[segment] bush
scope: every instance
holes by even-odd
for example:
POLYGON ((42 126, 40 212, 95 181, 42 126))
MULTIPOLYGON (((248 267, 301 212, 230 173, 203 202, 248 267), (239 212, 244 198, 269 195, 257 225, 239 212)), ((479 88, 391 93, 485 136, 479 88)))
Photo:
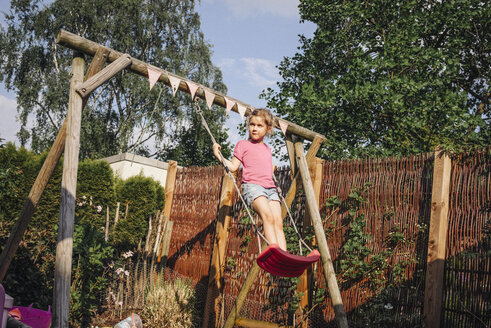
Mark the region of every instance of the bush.
POLYGON ((196 296, 194 290, 189 282, 184 279, 176 278, 176 279, 162 283, 159 280, 156 285, 148 290, 142 315, 146 327, 178 328, 185 327, 197 327, 200 321, 197 316, 196 305, 196 296))
POLYGON ((139 175, 127 179, 118 181, 116 185, 117 200, 122 204, 121 216, 115 229, 113 237, 115 246, 121 251, 133 249, 138 245, 141 240, 144 240, 148 225, 148 218, 158 210, 163 208, 164 200, 164 189, 158 182, 150 178, 139 175), (127 216, 125 217, 126 206, 128 206, 127 216))

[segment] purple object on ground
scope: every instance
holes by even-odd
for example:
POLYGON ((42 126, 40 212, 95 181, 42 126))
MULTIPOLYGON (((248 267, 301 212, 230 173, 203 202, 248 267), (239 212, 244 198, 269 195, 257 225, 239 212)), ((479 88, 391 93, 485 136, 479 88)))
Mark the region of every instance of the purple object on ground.
POLYGON ((52 312, 51 314, 49 306, 48 311, 40 310, 41 309, 32 308, 32 303, 29 307, 25 307, 15 306, 11 308, 13 309, 18 308, 23 318, 20 321, 34 328, 50 328, 51 324, 52 316, 52 312))

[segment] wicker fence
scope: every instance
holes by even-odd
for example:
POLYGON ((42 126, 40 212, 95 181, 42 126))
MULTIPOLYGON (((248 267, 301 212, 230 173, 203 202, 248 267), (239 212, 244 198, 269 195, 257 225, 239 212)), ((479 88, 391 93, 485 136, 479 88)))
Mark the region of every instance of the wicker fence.
MULTIPOLYGON (((366 308, 375 311, 374 315, 391 315, 400 327, 420 326, 422 321, 428 241, 428 228, 430 217, 434 159, 432 153, 404 158, 396 158, 336 161, 324 163, 320 202, 321 215, 325 218, 325 227, 331 229, 328 241, 332 257, 336 262, 346 228, 343 224, 345 213, 330 214, 324 205, 328 197, 336 195, 342 200, 347 198, 350 190, 370 184, 361 210, 367 219, 366 232, 372 236, 370 245, 374 252, 384 249, 387 236, 396 228, 401 230, 407 240, 413 241, 398 249, 390 260, 392 264, 410 257, 414 260, 405 269, 405 282, 398 288, 386 292, 390 301, 382 310, 368 306, 374 294, 362 283, 342 287, 343 303, 351 321, 357 325, 357 318, 367 318, 366 308)), ((449 219, 443 294, 444 302, 441 327, 487 327, 491 325, 490 301, 491 287, 490 279, 491 267, 490 243, 491 161, 489 149, 477 153, 458 156, 452 159, 449 219)), ((168 263, 169 268, 202 284, 207 284, 223 170, 218 167, 208 168, 189 168, 181 170, 177 174, 170 220, 174 221, 168 263)), ((234 218, 230 228, 226 256, 225 284, 219 314, 222 318, 227 316, 258 252, 257 243, 250 227, 242 222, 242 205, 236 201, 233 208, 234 218)), ((249 294, 241 315, 252 319, 292 324, 291 313, 287 312, 292 284, 290 280, 277 279, 261 271, 249 294)), ((309 327, 334 326, 334 313, 327 299, 309 315, 309 327)), ((280 186, 285 191, 291 182, 289 168, 284 168, 278 172, 280 186)), ((305 210, 302 195, 296 198, 294 205, 296 219, 302 220, 305 210)), ((321 267, 315 267, 316 283, 314 289, 322 289, 324 285, 321 267)))

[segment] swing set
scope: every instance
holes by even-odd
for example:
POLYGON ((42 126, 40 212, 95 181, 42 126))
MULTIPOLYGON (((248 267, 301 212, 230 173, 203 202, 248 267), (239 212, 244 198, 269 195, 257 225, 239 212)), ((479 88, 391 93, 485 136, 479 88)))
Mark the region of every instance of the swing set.
MULTIPOLYGON (((210 107, 215 104, 246 116, 251 113, 251 106, 194 82, 74 34, 61 30, 57 36, 56 43, 75 50, 72 66, 68 112, 67 116, 36 179, 22 211, 0 256, 0 283, 4 278, 12 259, 58 161, 64 152, 64 157, 58 239, 56 254, 53 312, 54 318, 53 327, 68 327, 75 203, 76 186, 79 150, 81 114, 90 93, 124 69, 148 78, 151 74, 158 73, 156 80, 170 86, 174 93, 178 90, 191 94, 193 99, 198 98, 204 99, 210 107), (86 73, 84 74, 85 61, 82 54, 94 57, 86 73)), ((309 164, 313 159, 325 137, 317 133, 280 118, 274 117, 274 126, 284 132, 293 177, 292 186, 300 179, 305 192, 307 209, 314 228, 318 250, 313 250, 306 256, 291 254, 282 250, 275 244, 268 245, 266 238, 260 233, 254 220, 252 220, 260 245, 260 254, 248 274, 234 306, 223 327, 232 327, 240 321, 238 314, 253 283, 256 279, 260 268, 276 275, 292 277, 303 274, 305 269, 320 258, 324 276, 339 327, 343 328, 348 327, 346 316, 325 235, 314 190, 309 171, 309 164), (304 152, 303 140, 312 141, 306 156, 304 152), (261 250, 260 237, 265 241, 261 250)), ((216 236, 212 259, 218 265, 210 270, 207 299, 203 327, 209 327, 210 311, 216 307, 216 291, 222 289, 224 248, 222 240, 216 236)), ((290 189, 286 199, 282 197, 284 208, 288 213, 293 196, 290 189)), ((228 179, 234 184, 239 196, 243 200, 233 176, 225 166, 228 179)), ((201 116, 203 124, 214 142, 213 137, 198 105, 197 110, 201 116)), ((292 222, 299 237, 299 243, 309 248, 292 222)), ((228 222, 222 222, 222 231, 228 228, 228 222)), ((246 205, 248 216, 252 217, 246 205)), ((258 323, 261 327, 266 323, 258 323)), ((275 325, 268 322, 267 326, 275 325)))

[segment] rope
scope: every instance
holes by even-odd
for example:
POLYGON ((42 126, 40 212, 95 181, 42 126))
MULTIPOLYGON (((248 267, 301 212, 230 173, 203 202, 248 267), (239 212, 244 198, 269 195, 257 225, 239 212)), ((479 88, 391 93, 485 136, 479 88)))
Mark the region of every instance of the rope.
MULTIPOLYGON (((232 180, 236 190, 244 206, 251 221, 255 231, 258 237, 259 253, 261 253, 261 245, 259 237, 260 237, 269 245, 271 244, 266 238, 259 230, 255 221, 249 210, 249 206, 248 206, 243 198, 241 193, 237 185, 235 178, 225 163, 224 158, 221 152, 219 150, 220 157, 220 161, 228 175, 232 180)), ((273 174, 273 178, 276 185, 278 195, 281 199, 286 209, 291 223, 297 235, 299 241, 299 245, 300 255, 303 255, 302 248, 302 244, 312 253, 312 249, 306 244, 298 230, 295 223, 285 199, 283 196, 277 180, 275 174, 273 174)), ((201 118, 203 125, 210 136, 214 144, 217 143, 204 117, 200 107, 198 103, 198 99, 195 99, 195 106, 197 111, 201 118)))

